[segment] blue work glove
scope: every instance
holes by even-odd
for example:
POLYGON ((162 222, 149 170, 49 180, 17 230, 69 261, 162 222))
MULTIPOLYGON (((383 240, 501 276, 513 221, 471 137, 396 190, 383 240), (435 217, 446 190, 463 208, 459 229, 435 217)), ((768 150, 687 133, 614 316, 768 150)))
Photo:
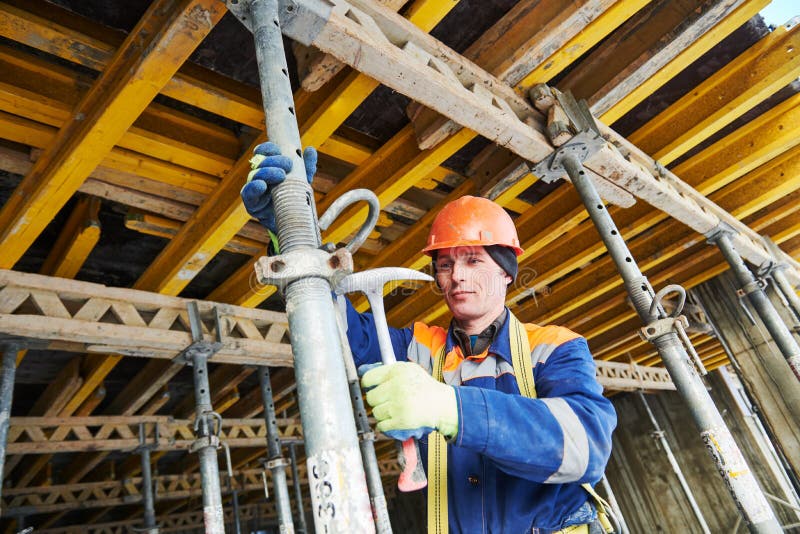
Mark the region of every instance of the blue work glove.
MULTIPOLYGON (((241 197, 248 213, 256 218, 266 228, 273 234, 277 232, 274 209, 271 196, 270 186, 279 184, 285 180, 287 174, 292 168, 292 160, 281 154, 278 146, 271 142, 265 142, 257 146, 254 150, 254 155, 250 161, 252 171, 248 175, 247 182, 241 190, 241 197)), ((306 147, 303 156, 308 183, 310 184, 316 171, 318 152, 312 147, 306 147)))
POLYGON ((373 414, 378 421, 377 429, 396 439, 404 441, 410 437, 420 438, 435 429, 448 438, 457 435, 459 424, 456 398, 454 388, 435 380, 418 364, 410 362, 398 362, 372 369, 365 373, 361 381, 363 387, 367 389, 366 400, 373 410, 373 414))

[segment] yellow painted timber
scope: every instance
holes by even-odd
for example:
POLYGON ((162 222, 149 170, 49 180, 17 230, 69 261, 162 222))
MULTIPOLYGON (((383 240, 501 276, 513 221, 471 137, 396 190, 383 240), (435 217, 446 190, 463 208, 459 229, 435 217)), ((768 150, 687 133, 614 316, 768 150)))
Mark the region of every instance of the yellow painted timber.
POLYGON ((701 153, 678 165, 672 169, 675 174, 698 190, 701 194, 706 195, 728 184, 789 149, 800 144, 800 94, 796 94, 725 137, 701 153))
POLYGON ((0 267, 12 268, 49 222, 114 145, 224 13, 224 6, 216 0, 198 0, 183 2, 180 10, 165 10, 159 1, 153 4, 118 52, 111 64, 76 108, 73 119, 59 131, 53 145, 46 150, 0 212, 0 267))
MULTIPOLYGON (((196 275, 236 234, 251 218, 240 199, 240 191, 243 177, 249 169, 249 155, 252 151, 252 146, 231 171, 229 176, 220 185, 192 215, 177 234, 134 284, 134 288, 172 295, 178 295, 181 291, 196 275)), ((254 141, 253 145, 265 141, 263 137, 254 141)))
POLYGON ((459 0, 415 0, 410 6, 407 11, 407 15, 408 20, 427 33, 429 32, 458 4, 459 0))
POLYGON ((796 146, 737 180, 722 191, 725 196, 716 202, 734 216, 741 220, 783 197, 800 190, 800 146, 796 146), (736 204, 729 204, 727 199, 737 194, 742 194, 744 200, 736 204))
MULTIPOLYGON (((139 211, 132 208, 126 214, 125 227, 148 235, 152 235, 172 240, 184 224, 179 221, 139 211)), ((266 246, 266 236, 264 242, 239 235, 234 235, 229 242, 224 245, 223 249, 229 252, 251 255, 264 254, 266 246)))
POLYGON ((754 106, 775 93, 800 75, 800 26, 795 26, 789 30, 782 26, 763 38, 687 94, 627 138, 665 166, 743 114, 754 106))
POLYGON ((656 73, 627 94, 624 98, 614 104, 598 118, 608 125, 613 123, 644 100, 681 71, 700 57, 732 32, 754 16, 770 2, 770 0, 752 0, 744 3, 711 29, 677 55, 656 73))
POLYGON ((74 278, 99 240, 100 234, 100 224, 98 216, 100 205, 98 198, 81 197, 74 208, 46 259, 41 269, 40 273, 63 278, 74 278))
POLYGON ((518 93, 527 96, 527 91, 533 86, 539 83, 546 83, 562 71, 613 31, 634 13, 649 3, 651 0, 619 0, 600 16, 587 25, 557 51, 528 74, 514 87, 518 93))
MULTIPOLYGON (((0 3, 0 35, 61 58, 98 71, 103 70, 111 60, 119 42, 106 30, 104 40, 93 37, 30 12, 4 3, 0 3)), ((238 83, 231 89, 211 84, 206 80, 214 74, 207 70, 188 66, 182 69, 161 90, 162 94, 183 102, 256 128, 263 128, 263 109, 257 99, 257 92, 238 83)), ((51 10, 60 11, 53 6, 51 10)))

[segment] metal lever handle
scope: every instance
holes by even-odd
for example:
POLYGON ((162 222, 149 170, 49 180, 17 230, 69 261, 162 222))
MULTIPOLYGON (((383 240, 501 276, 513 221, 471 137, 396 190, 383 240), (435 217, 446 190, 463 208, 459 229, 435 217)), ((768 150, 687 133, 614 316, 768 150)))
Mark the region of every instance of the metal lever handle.
POLYGON ((319 219, 318 224, 320 230, 326 230, 343 211, 347 207, 359 201, 367 201, 369 210, 367 219, 350 242, 345 247, 350 253, 354 253, 366 240, 376 225, 380 211, 380 204, 378 198, 371 190, 365 189, 356 189, 348 192, 336 199, 319 219))

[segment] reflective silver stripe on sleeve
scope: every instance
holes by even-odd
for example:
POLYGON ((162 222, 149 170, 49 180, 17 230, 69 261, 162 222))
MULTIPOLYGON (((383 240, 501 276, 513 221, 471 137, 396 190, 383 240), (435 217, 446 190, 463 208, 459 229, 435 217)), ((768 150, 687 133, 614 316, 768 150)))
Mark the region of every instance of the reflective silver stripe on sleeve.
POLYGON ((555 418, 561 428, 564 439, 562 462, 557 470, 544 483, 566 483, 578 481, 587 470, 589 462, 589 443, 585 428, 573 410, 565 400, 560 398, 543 398, 542 400, 555 418))
POLYGON ((531 356, 532 364, 534 367, 538 364, 542 364, 546 363, 548 358, 555 350, 559 345, 552 344, 548 343, 542 343, 535 345, 531 351, 531 356))

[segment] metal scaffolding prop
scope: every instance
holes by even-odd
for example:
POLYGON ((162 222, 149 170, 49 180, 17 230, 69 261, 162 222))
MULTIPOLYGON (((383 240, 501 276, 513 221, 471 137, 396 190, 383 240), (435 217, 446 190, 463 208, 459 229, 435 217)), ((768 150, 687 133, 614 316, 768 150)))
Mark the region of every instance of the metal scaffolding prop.
POLYGON ((156 524, 156 520, 153 489, 151 469, 151 446, 146 443, 144 425, 140 424, 139 436, 140 438, 140 444, 138 451, 141 457, 141 467, 142 471, 141 484, 142 502, 143 500, 144 510, 142 526, 139 530, 148 534, 158 534, 159 530, 156 524))
POLYGON ((219 434, 222 424, 221 416, 213 411, 207 365, 208 359, 216 353, 222 345, 220 334, 219 319, 215 309, 214 314, 217 320, 217 341, 207 341, 203 338, 202 325, 197 304, 190 301, 189 308, 189 320, 193 342, 176 358, 192 365, 196 410, 194 425, 196 438, 189 450, 198 453, 202 483, 202 494, 205 526, 207 534, 224 534, 224 524, 218 463, 217 458, 217 450, 220 446, 219 434))
POLYGON ((633 305, 645 326, 639 331, 644 339, 654 344, 667 368, 679 392, 686 402, 704 441, 750 531, 756 533, 778 533, 782 530, 762 491, 704 385, 687 350, 693 351, 682 329, 684 320, 680 314, 685 296, 681 287, 669 286, 671 291, 680 290, 681 301, 672 315, 668 316, 660 303, 666 291, 655 292, 638 267, 600 197, 586 174, 582 161, 602 143, 590 114, 578 109, 569 118, 582 132, 541 165, 545 170, 563 168, 576 188, 585 206, 622 278, 633 305))
MULTIPOLYGON (((352 252, 375 225, 377 210, 347 248, 332 252, 321 249, 320 227, 327 227, 326 222, 318 222, 313 193, 305 175, 300 139, 278 13, 278 0, 229 1, 228 6, 248 25, 254 36, 268 138, 279 146, 282 153, 292 158, 293 168, 283 183, 274 188, 272 194, 275 210, 280 255, 260 264, 259 281, 279 287, 285 298, 294 359, 299 407, 305 435, 305 445, 311 490, 312 509, 316 530, 322 532, 374 532, 366 483, 350 401, 331 293, 332 281, 352 271, 352 252)), ((337 215, 344 206, 340 204, 333 212, 337 215)))
POLYGON ((666 455, 671 467, 679 482, 698 522, 703 533, 710 534, 709 528, 689 486, 666 438, 665 433, 660 426, 647 401, 643 392, 638 392, 639 397, 654 428, 652 435, 658 442, 666 455))
POLYGON ((302 490, 299 475, 299 469, 297 463, 296 445, 293 443, 289 445, 293 482, 298 519, 298 528, 297 530, 298 534, 307 534, 307 530, 305 514, 303 503, 302 490))
POLYGON ((2 376, 0 376, 0 491, 2 491, 6 454, 8 454, 7 446, 9 433, 13 395, 16 370, 16 362, 17 354, 21 347, 20 343, 11 341, 0 346, 0 350, 2 350, 2 376))
POLYGON ((732 231, 726 224, 722 223, 716 228, 706 234, 710 242, 716 244, 735 276, 741 287, 738 291, 740 296, 746 295, 766 327, 777 347, 789 365, 796 378, 800 381, 800 346, 770 301, 764 289, 765 283, 764 279, 758 280, 749 269, 735 247, 731 239, 732 231))
POLYGON ((264 415, 267 431, 266 442, 268 455, 264 466, 271 471, 275 497, 275 501, 279 519, 280 531, 289 534, 293 533, 294 529, 286 475, 286 468, 289 464, 282 455, 280 438, 277 425, 269 370, 266 366, 262 366, 257 369, 264 407, 264 415))

